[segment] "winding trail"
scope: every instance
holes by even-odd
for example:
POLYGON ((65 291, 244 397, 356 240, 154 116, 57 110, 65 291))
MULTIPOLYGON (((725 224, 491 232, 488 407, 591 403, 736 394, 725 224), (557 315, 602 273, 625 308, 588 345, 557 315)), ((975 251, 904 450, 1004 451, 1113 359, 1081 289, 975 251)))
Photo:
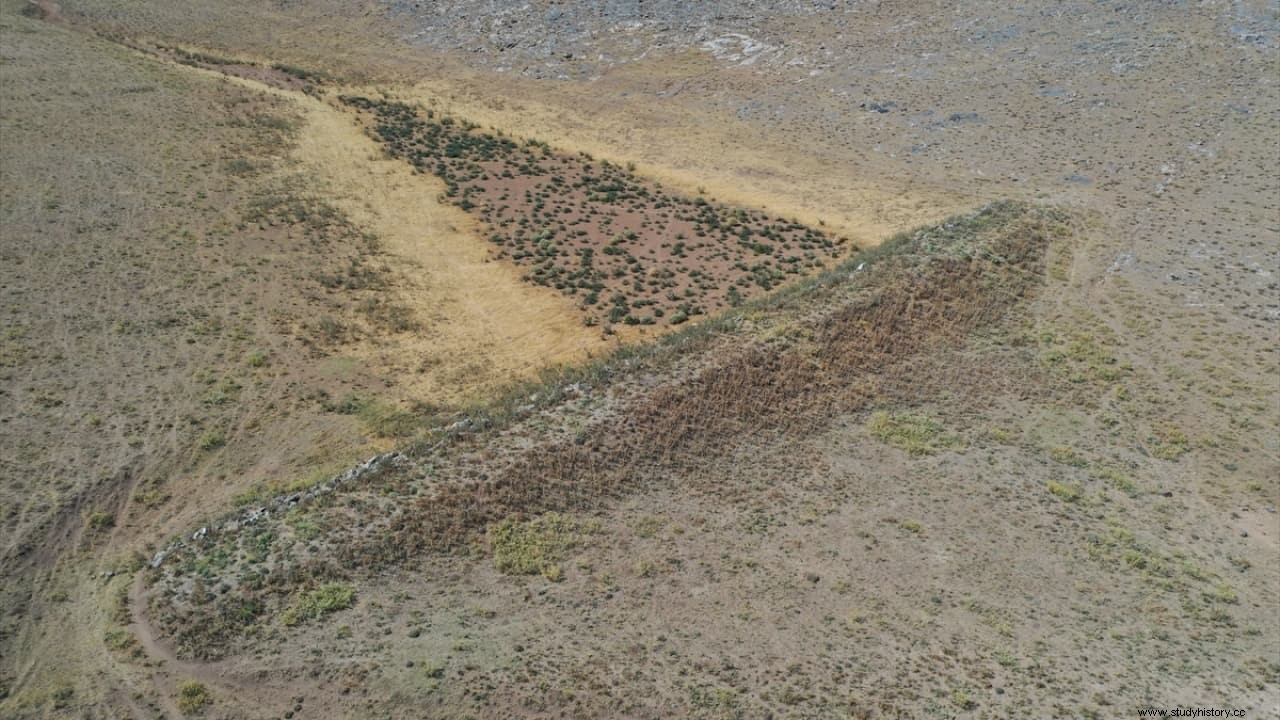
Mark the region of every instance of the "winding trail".
POLYGON ((146 616, 145 609, 145 591, 142 573, 137 573, 130 587, 129 600, 131 623, 127 626, 151 662, 160 661, 152 672, 152 683, 159 691, 155 695, 170 718, 185 718, 171 694, 163 691, 165 683, 175 686, 187 681, 197 681, 222 693, 233 693, 250 692, 261 689, 262 684, 247 682, 230 674, 223 663, 207 663, 187 661, 178 657, 172 646, 160 639, 146 616))

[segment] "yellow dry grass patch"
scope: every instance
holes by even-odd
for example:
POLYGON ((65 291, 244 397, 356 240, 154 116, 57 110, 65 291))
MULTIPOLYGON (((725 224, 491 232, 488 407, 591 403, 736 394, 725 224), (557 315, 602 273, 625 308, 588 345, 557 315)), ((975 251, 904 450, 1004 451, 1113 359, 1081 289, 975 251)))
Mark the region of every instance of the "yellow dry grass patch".
MULTIPOLYGON (((598 330, 586 327, 570 299, 522 281, 517 268, 491 259, 489 248, 473 218, 460 209, 436 200, 444 191, 443 183, 431 176, 414 174, 407 163, 386 157, 381 147, 356 124, 353 117, 322 99, 233 76, 226 80, 292 99, 307 118, 293 154, 325 199, 346 212, 357 225, 375 234, 409 284, 396 288, 397 301, 415 310, 421 329, 350 349, 357 358, 394 377, 405 394, 435 403, 463 401, 488 388, 528 376, 549 365, 580 360, 609 346, 598 330)), ((196 72, 224 76, 192 68, 196 72)))
POLYGON ((606 346, 599 333, 584 326, 580 314, 566 297, 521 281, 518 269, 490 259, 490 250, 471 217, 461 210, 435 200, 445 189, 436 178, 413 174, 406 162, 383 158, 381 148, 354 124, 350 115, 306 97, 308 124, 299 138, 298 157, 325 186, 330 200, 348 213, 357 224, 376 233, 386 249, 405 263, 403 270, 413 285, 401 289, 400 301, 416 310, 424 329, 383 346, 362 348, 371 361, 408 371, 404 376, 414 394, 458 398, 464 390, 527 375, 549 364, 578 360, 606 346))

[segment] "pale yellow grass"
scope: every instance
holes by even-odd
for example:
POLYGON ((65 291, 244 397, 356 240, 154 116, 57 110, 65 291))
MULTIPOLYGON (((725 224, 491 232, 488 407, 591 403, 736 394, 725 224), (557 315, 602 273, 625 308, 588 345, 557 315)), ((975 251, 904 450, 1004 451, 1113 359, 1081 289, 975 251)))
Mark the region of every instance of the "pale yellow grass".
POLYGON ((445 188, 436 178, 414 174, 404 161, 384 158, 381 148, 353 123, 352 116, 304 95, 300 100, 309 120, 298 141, 297 156, 327 190, 328 199, 347 212, 357 224, 376 233, 387 250, 402 261, 411 286, 400 290, 401 302, 415 309, 423 322, 423 331, 399 337, 394 342, 357 350, 376 363, 411 371, 401 374, 413 394, 432 399, 443 397, 456 401, 474 389, 525 376, 547 365, 578 360, 607 346, 598 331, 587 328, 569 298, 522 281, 516 268, 490 259, 490 250, 474 220, 459 208, 436 201, 445 188))
MULTIPOLYGON (((381 147, 360 128, 353 115, 315 97, 232 76, 226 80, 293 100, 306 117, 292 154, 324 198, 347 213, 358 226, 376 235, 407 283, 395 289, 397 301, 413 309, 422 329, 347 348, 347 352, 397 380, 403 396, 441 404, 463 402, 494 386, 531 376, 543 367, 581 360, 610 346, 599 331, 586 327, 572 301, 556 292, 524 282, 515 267, 494 260, 475 220, 462 210, 438 200, 445 188, 436 177, 414 174, 407 163, 386 157, 381 147)), ((217 73, 191 68, 195 72, 223 77, 217 73)))

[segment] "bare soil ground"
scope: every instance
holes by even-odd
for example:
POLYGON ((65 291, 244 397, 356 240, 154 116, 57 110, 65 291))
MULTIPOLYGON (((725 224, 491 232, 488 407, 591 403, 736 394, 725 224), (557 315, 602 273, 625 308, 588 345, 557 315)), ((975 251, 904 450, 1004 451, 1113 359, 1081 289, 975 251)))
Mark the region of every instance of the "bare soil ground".
MULTIPOLYGON (((17 717, 1135 717, 1144 707, 1204 706, 1280 718, 1280 19, 1269 3, 531 3, 518 12, 484 3, 69 1, 37 12, 11 1, 0 16, 4 36, 0 395, 5 613, 0 637, 0 713, 17 717), (391 143, 391 154, 338 102, 338 95, 405 105, 474 125, 467 137, 545 140, 567 181, 588 171, 652 193, 744 208, 754 235, 790 221, 865 250, 857 261, 617 348, 582 323, 586 289, 566 283, 575 252, 613 239, 602 216, 580 213, 585 188, 550 191, 550 173, 502 179, 502 162, 415 172, 414 151, 391 143), (544 220, 560 201, 566 245, 541 260, 500 223, 518 213, 544 220), (289 505, 355 459, 396 445, 401 455, 342 490, 289 505)), ((637 263, 675 263, 674 233, 715 235, 706 222, 621 212, 637 263)), ((710 288, 694 284, 707 311, 742 277, 720 274, 710 288)))

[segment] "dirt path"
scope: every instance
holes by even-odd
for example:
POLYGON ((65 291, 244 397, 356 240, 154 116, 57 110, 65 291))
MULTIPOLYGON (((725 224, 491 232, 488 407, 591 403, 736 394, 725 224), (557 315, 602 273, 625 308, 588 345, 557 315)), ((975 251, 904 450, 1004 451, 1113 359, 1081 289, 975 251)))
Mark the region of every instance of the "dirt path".
POLYGON ((175 689, 185 682, 192 681, 203 683, 216 695, 226 696, 257 692, 263 688, 256 683, 248 683, 230 675, 222 664, 193 662, 179 658, 173 648, 158 637, 145 612, 145 599, 143 577, 140 572, 135 578, 129 590, 130 622, 128 628, 155 668, 151 673, 151 681, 157 691, 156 696, 169 717, 176 718, 185 717, 177 706, 172 692, 165 692, 168 687, 175 689))

